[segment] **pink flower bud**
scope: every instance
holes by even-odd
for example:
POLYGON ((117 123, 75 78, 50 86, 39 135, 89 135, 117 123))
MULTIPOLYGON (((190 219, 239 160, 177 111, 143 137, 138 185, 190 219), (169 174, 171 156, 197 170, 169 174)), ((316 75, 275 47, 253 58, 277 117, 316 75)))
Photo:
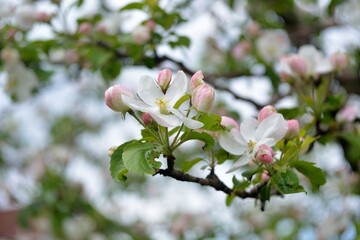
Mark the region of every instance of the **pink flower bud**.
POLYGON ((239 126, 236 121, 232 118, 226 116, 222 116, 221 119, 221 125, 226 127, 229 131, 230 130, 233 128, 239 129, 239 126))
POLYGON ((147 112, 143 114, 142 117, 143 123, 147 126, 151 125, 154 121, 154 120, 148 112, 147 112))
POLYGON ((296 74, 300 76, 304 76, 307 74, 308 68, 308 67, 304 58, 298 55, 292 55, 287 58, 288 63, 292 71, 296 74))
POLYGON ((260 110, 260 111, 258 115, 258 121, 262 121, 263 120, 269 116, 275 113, 277 113, 276 109, 273 106, 269 105, 264 107, 260 110))
POLYGON ((195 109, 202 112, 206 112, 210 110, 214 101, 215 95, 214 89, 207 84, 203 83, 194 90, 191 97, 191 102, 195 109))
POLYGON ((36 13, 35 19, 40 22, 49 23, 51 20, 53 16, 53 14, 51 14, 41 11, 40 11, 36 13))
POLYGON ((86 35, 90 35, 92 33, 93 29, 93 27, 91 23, 87 22, 82 22, 84 23, 81 23, 78 29, 78 32, 81 34, 86 35))
POLYGON ((151 31, 155 31, 154 30, 156 26, 156 22, 155 21, 150 19, 150 21, 149 19, 146 23, 146 25, 151 31))
POLYGON ((106 90, 105 95, 105 102, 108 107, 114 111, 121 112, 125 112, 129 110, 130 108, 122 102, 122 95, 125 95, 131 97, 133 96, 133 94, 130 90, 125 87, 121 85, 115 85, 106 90))
POLYGON ((356 119, 357 115, 357 110, 356 106, 352 105, 348 105, 343 108, 337 113, 335 119, 336 117, 337 122, 352 122, 356 119))
POLYGON ((203 80, 204 77, 202 71, 201 70, 197 71, 191 78, 190 83, 190 91, 192 92, 200 85, 206 83, 203 80))
POLYGON ((255 160, 256 160, 262 163, 266 163, 268 164, 273 162, 273 158, 275 155, 275 154, 271 147, 270 147, 266 145, 261 145, 255 155, 255 160))
POLYGON ((244 40, 240 42, 232 49, 231 53, 234 58, 238 60, 243 58, 243 57, 247 55, 251 48, 251 43, 245 40, 244 40))
POLYGON ((164 69, 158 73, 157 82, 163 92, 165 93, 168 88, 169 85, 172 77, 172 74, 170 70, 168 69, 164 69))
POLYGON ((337 70, 341 70, 347 67, 349 63, 349 59, 347 54, 340 52, 336 52, 330 56, 330 62, 335 69, 337 70))
POLYGON ((260 25, 257 23, 253 21, 252 21, 248 23, 246 27, 246 31, 248 32, 250 36, 255 37, 259 35, 260 31, 260 25))
POLYGON ((261 176, 261 180, 264 182, 269 180, 270 178, 270 177, 267 171, 266 171, 262 173, 261 176))
POLYGON ((288 139, 292 139, 299 135, 299 133, 300 129, 298 120, 294 119, 287 121, 288 125, 288 129, 287 133, 286 133, 284 138, 290 140, 288 139))
POLYGON ((151 37, 151 35, 150 28, 148 26, 140 25, 134 29, 132 33, 132 37, 135 43, 140 45, 145 43, 149 41, 151 37))

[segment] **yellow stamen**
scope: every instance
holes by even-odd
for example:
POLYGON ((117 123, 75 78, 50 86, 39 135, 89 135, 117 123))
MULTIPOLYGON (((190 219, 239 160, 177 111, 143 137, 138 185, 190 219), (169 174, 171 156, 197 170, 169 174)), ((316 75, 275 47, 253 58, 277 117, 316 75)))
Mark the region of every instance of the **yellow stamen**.
POLYGON ((160 110, 160 113, 163 114, 169 115, 171 113, 168 110, 168 100, 164 98, 159 98, 158 100, 157 98, 155 103, 159 106, 160 110))

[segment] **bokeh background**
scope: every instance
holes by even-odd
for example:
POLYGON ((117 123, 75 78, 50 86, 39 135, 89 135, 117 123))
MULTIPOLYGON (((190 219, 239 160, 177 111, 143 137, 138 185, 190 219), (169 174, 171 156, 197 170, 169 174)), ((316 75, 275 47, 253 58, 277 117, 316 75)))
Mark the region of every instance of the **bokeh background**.
MULTIPOLYGON (((142 1, 90 0, 17 1, 0 0, 0 17, 0 239, 190 239, 307 239, 360 239, 360 187, 359 180, 360 144, 359 128, 360 4, 359 0, 286 0, 282 1, 240 0, 215 1, 201 0, 146 0, 142 1), (227 114, 239 120, 256 115, 260 107, 271 103, 278 108, 294 109, 304 103, 298 102, 290 84, 281 80, 277 71, 280 58, 305 44, 312 44, 329 56, 337 51, 347 52, 350 65, 334 78, 333 87, 342 97, 331 110, 334 116, 344 105, 352 105, 356 116, 335 132, 322 122, 323 136, 303 158, 314 162, 326 172, 328 182, 317 192, 308 192, 272 198, 263 213, 255 199, 238 199, 230 206, 226 206, 224 194, 207 188, 158 176, 130 175, 126 183, 117 183, 110 177, 108 149, 140 136, 141 126, 131 118, 122 119, 121 114, 113 112, 104 104, 104 92, 111 85, 121 83, 136 91, 140 77, 146 74, 156 78, 158 71, 166 67, 174 72, 185 68, 193 73, 201 68, 206 78, 216 89, 216 104, 211 111, 222 115, 227 114)), ((177 153, 180 162, 185 160, 195 149, 190 143, 177 153)), ((226 183, 231 183, 231 177, 225 173, 229 166, 225 165, 216 170, 226 183)), ((194 174, 205 174, 199 167, 191 170, 194 174)), ((301 120, 308 121, 306 114, 301 120)))

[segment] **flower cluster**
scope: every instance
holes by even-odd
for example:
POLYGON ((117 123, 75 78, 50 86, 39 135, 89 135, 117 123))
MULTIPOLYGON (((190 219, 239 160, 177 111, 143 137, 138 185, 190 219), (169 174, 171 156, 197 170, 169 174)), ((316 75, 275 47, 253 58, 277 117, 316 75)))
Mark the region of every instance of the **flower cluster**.
POLYGON ((258 119, 250 118, 243 121, 239 128, 235 121, 235 124, 231 122, 226 118, 224 120, 224 125, 229 129, 229 125, 233 126, 230 130, 222 133, 219 137, 219 142, 222 148, 232 154, 242 156, 236 160, 229 172, 234 171, 253 160, 263 163, 272 163, 275 153, 272 148, 276 143, 282 139, 290 139, 296 137, 299 133, 299 124, 297 120, 288 120, 287 122, 279 112, 278 114, 273 106, 266 106, 258 113, 258 119))

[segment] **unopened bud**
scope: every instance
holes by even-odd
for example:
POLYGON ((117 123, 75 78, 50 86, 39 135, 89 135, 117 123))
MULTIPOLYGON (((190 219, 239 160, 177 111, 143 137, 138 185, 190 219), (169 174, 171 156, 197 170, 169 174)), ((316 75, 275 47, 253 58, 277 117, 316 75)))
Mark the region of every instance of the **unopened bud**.
POLYGON ((114 152, 118 147, 117 146, 113 146, 109 148, 108 151, 108 156, 111 158, 114 152))
POLYGON ((204 77, 202 71, 200 70, 198 71, 191 77, 190 84, 190 91, 193 92, 196 88, 202 84, 206 83, 203 80, 204 77))
POLYGON ((133 94, 130 90, 125 87, 121 85, 115 85, 106 90, 105 95, 105 102, 108 107, 114 111, 121 112, 125 112, 129 110, 130 109, 128 106, 124 104, 122 99, 122 95, 125 95, 131 97, 133 96, 133 94))
POLYGON ((330 56, 330 62, 335 69, 337 70, 341 70, 347 67, 349 63, 349 59, 347 54, 340 52, 336 52, 330 56))
POLYGON ((256 154, 255 155, 255 160, 259 162, 268 164, 273 162, 273 158, 275 155, 275 154, 272 148, 264 144, 260 146, 256 154))
POLYGON ((259 35, 260 31, 260 25, 257 23, 253 21, 252 21, 248 23, 246 27, 246 31, 248 32, 250 36, 255 37, 259 35))
POLYGON ((165 93, 168 88, 169 85, 171 81, 172 75, 171 71, 169 69, 165 69, 161 71, 158 74, 157 82, 163 92, 165 93))
POLYGON ((230 130, 233 128, 239 129, 239 126, 236 121, 232 118, 226 116, 222 116, 221 119, 221 125, 226 127, 229 131, 230 130))
POLYGON ((206 112, 209 111, 213 104, 215 97, 215 93, 214 89, 207 84, 204 83, 197 87, 193 92, 191 98, 191 102, 195 109, 202 112, 206 112))
POLYGON ((248 41, 244 40, 235 45, 231 52, 233 57, 238 60, 241 59, 246 56, 251 48, 251 43, 248 41))
POLYGON ((38 11, 40 12, 37 12, 35 17, 36 21, 40 22, 49 23, 53 17, 53 14, 50 14, 42 11, 38 11))
POLYGON ((352 105, 347 105, 338 112, 335 117, 337 122, 352 122, 356 119, 357 115, 357 110, 356 106, 352 105))
POLYGON ((287 60, 290 67, 292 71, 296 74, 300 76, 305 76, 308 70, 308 67, 304 58, 298 55, 293 55, 289 57, 288 56, 287 60))
POLYGON ((146 23, 146 25, 151 31, 155 31, 154 30, 156 26, 156 22, 155 21, 150 19, 150 21, 149 19, 146 23))
POLYGON ((292 139, 299 135, 300 129, 298 120, 294 119, 287 121, 288 125, 288 129, 287 133, 286 133, 284 138, 290 140, 288 139, 292 139))
POLYGON ((143 123, 147 126, 151 125, 154 121, 155 120, 151 117, 150 113, 147 112, 142 115, 142 119, 143 123))
POLYGON ((143 44, 150 40, 151 36, 150 29, 148 26, 140 25, 134 29, 132 33, 132 37, 135 43, 141 45, 139 44, 143 44))
POLYGON ((84 23, 81 23, 78 29, 78 32, 81 34, 86 35, 90 35, 92 33, 93 29, 93 27, 91 23, 87 22, 82 22, 84 23))
POLYGON ((273 114, 278 112, 276 110, 273 106, 269 105, 266 105, 268 106, 263 107, 260 111, 258 115, 258 121, 261 121, 273 114))

